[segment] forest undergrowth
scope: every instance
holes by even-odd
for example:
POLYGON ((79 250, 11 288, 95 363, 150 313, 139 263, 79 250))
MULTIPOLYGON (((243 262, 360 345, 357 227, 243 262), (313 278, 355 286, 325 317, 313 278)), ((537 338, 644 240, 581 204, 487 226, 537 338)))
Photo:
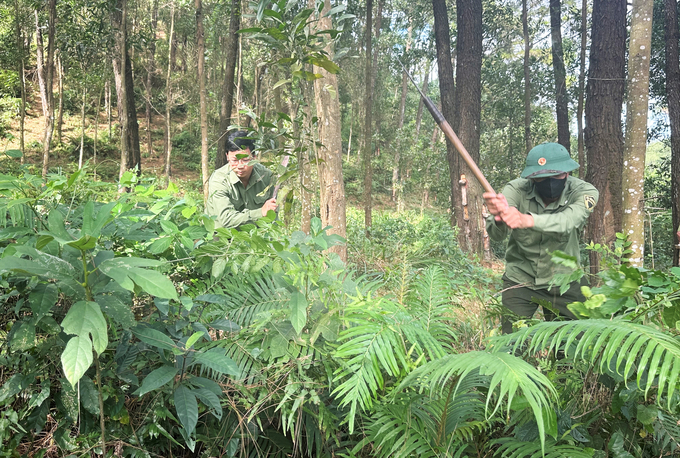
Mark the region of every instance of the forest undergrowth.
MULTIPOLYGON (((347 240, 328 234, 315 217, 308 235, 269 217, 239 230, 217 229, 203 213, 200 195, 172 184, 165 190, 156 179, 127 173, 120 183, 133 191, 119 195, 116 184, 94 181, 89 167, 70 174, 50 174, 45 181, 13 161, 0 178, 0 456, 251 457, 653 457, 677 455, 680 448, 680 269, 656 270, 632 268, 623 261, 627 243, 621 238, 614 247, 589 246, 602 254, 604 267, 587 291, 587 302, 572 304, 580 320, 547 322, 537 319, 521 321, 512 335, 499 335, 500 269, 487 267, 460 252, 446 215, 415 211, 375 213, 370 239, 364 235, 361 212, 349 208, 347 240), (337 243, 348 243, 349 260, 346 264, 326 249, 337 243)), ((585 274, 570 257, 556 252, 555 261, 573 269, 558 281, 565 285, 585 274)))

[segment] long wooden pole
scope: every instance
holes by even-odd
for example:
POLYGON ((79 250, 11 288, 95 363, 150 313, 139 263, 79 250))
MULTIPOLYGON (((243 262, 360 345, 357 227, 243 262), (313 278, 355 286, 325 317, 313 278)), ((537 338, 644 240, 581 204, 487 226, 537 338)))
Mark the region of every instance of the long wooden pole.
POLYGON ((474 175, 480 183, 486 192, 496 194, 494 190, 483 174, 458 137, 450 125, 446 120, 443 115, 436 107, 433 103, 422 91, 415 82, 412 77, 403 64, 401 64, 406 74, 409 78, 420 94, 423 100, 425 105, 442 131, 455 147, 474 175))

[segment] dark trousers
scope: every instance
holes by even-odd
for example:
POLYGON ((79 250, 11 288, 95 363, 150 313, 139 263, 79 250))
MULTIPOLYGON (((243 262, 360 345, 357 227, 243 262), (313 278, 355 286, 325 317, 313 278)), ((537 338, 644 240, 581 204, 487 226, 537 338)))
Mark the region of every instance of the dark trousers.
MULTIPOLYGON (((560 316, 569 319, 576 319, 572 312, 568 310, 567 304, 578 301, 582 302, 586 300, 580 289, 582 285, 587 285, 587 281, 584 277, 581 282, 573 282, 563 296, 559 294, 559 287, 554 287, 550 289, 540 289, 534 290, 511 281, 504 276, 503 281, 502 303, 504 307, 523 318, 531 318, 539 306, 538 301, 543 300, 549 302, 552 309, 558 311, 560 316)), ((513 323, 511 319, 507 317, 503 317, 502 322, 502 333, 507 334, 513 332, 513 323)), ((543 312, 546 320, 551 321, 555 319, 555 314, 550 310, 543 308, 543 312)))

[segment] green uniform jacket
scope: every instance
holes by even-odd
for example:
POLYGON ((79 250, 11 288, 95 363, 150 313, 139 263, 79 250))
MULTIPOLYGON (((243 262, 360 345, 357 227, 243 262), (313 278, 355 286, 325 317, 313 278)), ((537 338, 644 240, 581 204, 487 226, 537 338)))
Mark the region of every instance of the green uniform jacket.
POLYGON ((273 197, 274 187, 273 172, 257 162, 253 167, 247 188, 245 188, 237 175, 232 171, 231 166, 227 164, 214 172, 209 179, 209 196, 205 212, 210 216, 216 216, 216 228, 222 227, 227 228, 237 227, 245 223, 253 222, 262 217, 261 208, 267 200, 273 197))
POLYGON ((551 252, 559 250, 577 258, 580 264, 580 254, 579 241, 581 232, 599 197, 598 189, 586 182, 568 175, 564 191, 558 200, 546 206, 543 201, 535 192, 532 182, 527 179, 516 179, 507 184, 502 192, 510 206, 515 207, 522 213, 531 214, 534 220, 534 228, 510 230, 504 223, 495 222, 493 214, 486 219, 486 228, 491 240, 501 240, 510 235, 506 253, 506 277, 510 280, 533 289, 546 289, 555 273, 563 271, 551 261, 551 252))

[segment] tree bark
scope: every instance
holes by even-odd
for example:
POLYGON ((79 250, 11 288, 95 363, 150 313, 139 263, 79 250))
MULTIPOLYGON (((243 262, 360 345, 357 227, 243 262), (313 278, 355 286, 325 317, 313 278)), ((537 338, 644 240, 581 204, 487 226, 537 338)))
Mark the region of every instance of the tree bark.
POLYGON ((156 68, 155 60, 157 20, 158 6, 158 0, 153 0, 151 15, 151 34, 153 35, 153 39, 149 42, 148 53, 146 87, 145 113, 146 117, 147 137, 147 150, 149 157, 153 157, 152 128, 152 118, 153 120, 152 105, 153 91, 156 68))
MULTIPOLYGON (((441 104, 441 111, 443 115, 451 125, 456 125, 455 106, 455 91, 453 71, 451 56, 449 22, 445 0, 432 0, 434 16, 434 25, 441 104)), ((451 200, 450 217, 451 226, 456 226, 456 213, 459 213, 460 195, 458 191, 459 172, 458 163, 458 154, 453 144, 447 138, 447 159, 449 167, 451 200)))
MULTIPOLYGON (((457 113, 457 135, 477 164, 480 158, 481 91, 482 43, 482 0, 457 0, 457 25, 458 29, 457 52, 455 113, 457 113)), ((460 230, 458 238, 460 246, 470 253, 483 254, 484 219, 482 215, 482 188, 460 156, 456 155, 458 175, 466 175, 468 184, 467 197, 467 207, 469 216, 466 220, 462 207, 461 195, 456 192, 456 219, 460 230)), ((457 179, 452 183, 452 187, 458 185, 457 179)))
MULTIPOLYGON (((320 209, 322 226, 332 226, 329 233, 346 237, 345 195, 342 164, 341 116, 337 76, 320 67, 315 67, 314 72, 324 76, 314 81, 316 111, 318 119, 319 133, 319 141, 323 144, 318 150, 318 160, 320 195, 320 209)), ((331 18, 327 15, 331 8, 330 0, 325 0, 317 27, 322 30, 332 29, 331 18)), ((347 246, 343 244, 331 248, 343 261, 347 261, 347 246)), ((333 55, 333 48, 331 44, 327 44, 325 51, 331 59, 333 55)))
POLYGON ((19 1, 15 0, 14 6, 15 8, 16 33, 17 49, 19 53, 19 58, 17 62, 17 69, 19 78, 21 102, 20 103, 19 132, 20 150, 22 154, 20 161, 23 165, 25 161, 25 129, 26 107, 26 95, 25 72, 25 47, 23 42, 23 38, 19 5, 19 1))
MULTIPOLYGON (((590 63, 586 93, 584 138, 587 155, 588 169, 586 179, 598 189, 600 195, 599 200, 588 222, 588 235, 594 241, 600 243, 612 243, 615 239, 615 233, 622 230, 622 195, 623 139, 621 116, 623 105, 625 77, 626 4, 626 0, 595 0, 593 6, 590 63)), ((593 251, 590 255, 591 272, 595 273, 599 271, 599 256, 593 251)))
POLYGON ((171 172, 171 157, 172 147, 171 124, 171 110, 173 98, 171 75, 173 67, 172 57, 175 53, 174 47, 175 43, 174 36, 174 19, 175 6, 174 2, 171 2, 171 13, 170 32, 168 37, 169 49, 168 51, 169 55, 166 82, 166 101, 165 124, 165 150, 166 154, 165 167, 165 181, 166 189, 169 185, 171 172))
POLYGON ((78 166, 79 171, 82 168, 84 156, 84 143, 86 123, 86 96, 87 92, 85 88, 83 88, 82 96, 81 115, 81 131, 80 146, 78 166))
POLYGON ((204 68, 205 60, 205 42, 203 22, 203 13, 202 0, 195 0, 197 35, 197 75, 199 82, 200 123, 201 135, 201 162, 202 178, 204 201, 207 202, 209 192, 208 188, 209 170, 208 143, 208 129, 207 106, 206 81, 204 68))
MULTIPOLYGON (((125 83, 125 71, 127 64, 127 52, 126 48, 127 34, 126 28, 127 16, 127 0, 118 0, 116 8, 112 11, 112 19, 113 29, 118 31, 116 38, 117 53, 113 59, 113 65, 117 96, 117 101, 119 125, 121 133, 120 144, 121 151, 119 173, 119 180, 127 169, 129 153, 128 150, 128 137, 129 133, 127 97, 127 86, 125 83)), ((120 186, 118 192, 125 192, 124 187, 120 186)))
POLYGON ((550 0, 550 16, 553 66, 555 82, 556 112, 558 135, 558 142, 570 152, 570 136, 569 125, 568 104, 566 88, 566 72, 565 68, 561 29, 561 0, 550 0))
POLYGON ((53 83, 54 67, 55 43, 56 17, 56 0, 49 0, 47 4, 48 8, 48 35, 47 56, 45 60, 43 38, 37 10, 35 11, 36 27, 37 57, 37 67, 44 120, 43 145, 43 153, 42 176, 46 177, 47 173, 54 123, 53 83))
POLYGON ((372 64, 372 18, 373 0, 367 0, 366 11, 365 39, 366 43, 365 84, 365 112, 364 131, 363 166, 364 178, 363 183, 364 187, 363 194, 363 198, 365 218, 365 231, 367 236, 370 236, 370 231, 372 224, 372 120, 372 109, 373 103, 372 99, 373 95, 372 90, 373 73, 372 64))
POLYGON ((63 73, 64 72, 61 57, 57 56, 56 62, 56 66, 58 73, 58 109, 56 123, 56 128, 57 144, 62 144, 63 113, 64 111, 63 102, 64 98, 63 73))
POLYGON ((582 0, 581 30, 580 64, 579 77, 579 87, 577 107, 577 143, 579 163, 579 171, 578 175, 580 179, 584 179, 586 162, 584 144, 583 114, 585 91, 585 80, 586 72, 585 68, 587 45, 587 0, 582 0))
MULTIPOLYGON (((680 225, 680 62, 678 46, 678 33, 677 0, 665 0, 665 21, 664 25, 665 33, 666 87, 668 102, 669 117, 671 136, 671 172, 672 238, 678 244, 675 233, 680 225)), ((678 266, 678 258, 673 252, 674 265, 678 266)))
POLYGON ((226 146, 227 138, 227 129, 231 122, 231 117, 234 100, 235 76, 237 59, 239 34, 237 32, 240 27, 240 0, 232 0, 229 30, 228 36, 225 45, 226 54, 225 59, 225 77, 223 82, 221 103, 220 110, 220 120, 219 137, 215 162, 216 169, 226 165, 226 158, 227 150, 226 146))
POLYGON ((533 143, 531 133, 531 103, 532 99, 531 86, 530 54, 531 48, 531 43, 528 26, 528 0, 522 0, 522 22, 524 45, 524 59, 523 63, 524 77, 524 128, 525 148, 527 153, 532 149, 533 143))
MULTIPOLYGON (((419 102, 418 109, 416 117, 416 140, 419 136, 420 128, 421 127, 424 104, 422 97, 421 97, 419 102)), ((424 94, 427 94, 429 89, 429 77, 431 69, 432 62, 428 60, 425 66, 425 69, 422 90, 424 94)))
POLYGON ((631 29, 629 43, 625 141, 624 146, 623 191, 623 229, 631 245, 631 252, 628 257, 631 264, 642 268, 644 259, 644 178, 647 132, 647 119, 649 91, 649 71, 650 61, 653 0, 632 0, 631 29))

